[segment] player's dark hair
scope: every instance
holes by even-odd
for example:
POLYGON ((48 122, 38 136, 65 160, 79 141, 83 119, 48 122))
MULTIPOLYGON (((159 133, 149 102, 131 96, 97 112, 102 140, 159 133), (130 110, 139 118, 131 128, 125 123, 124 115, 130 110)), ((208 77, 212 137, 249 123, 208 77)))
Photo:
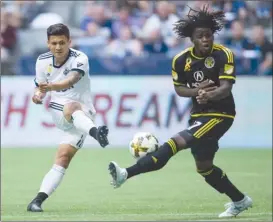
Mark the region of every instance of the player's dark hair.
POLYGON ((70 32, 67 26, 61 23, 57 23, 59 24, 55 24, 48 27, 47 32, 47 37, 49 40, 50 36, 56 35, 55 36, 63 35, 67 37, 69 40, 70 38, 70 32))
POLYGON ((219 31, 224 27, 225 21, 225 15, 223 11, 209 12, 208 7, 208 5, 204 5, 203 8, 198 11, 193 9, 192 8, 188 6, 190 9, 187 16, 189 18, 185 19, 182 19, 178 21, 174 24, 174 32, 181 38, 192 37, 193 32, 195 28, 199 28, 203 27, 205 28, 209 28, 212 30, 213 34, 219 31))

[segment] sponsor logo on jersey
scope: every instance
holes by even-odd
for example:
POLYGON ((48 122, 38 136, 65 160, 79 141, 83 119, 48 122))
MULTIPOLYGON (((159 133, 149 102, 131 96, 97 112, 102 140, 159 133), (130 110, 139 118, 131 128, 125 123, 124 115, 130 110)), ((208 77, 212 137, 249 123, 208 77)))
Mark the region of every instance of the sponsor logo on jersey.
POLYGON ((224 73, 229 75, 233 73, 234 69, 234 66, 233 65, 225 64, 224 69, 224 73))
POLYGON ((78 62, 77 64, 77 68, 83 65, 83 63, 78 62))
POLYGON ((194 73, 194 79, 198 82, 199 82, 203 81, 204 77, 204 73, 201 71, 197 71, 195 72, 194 73))

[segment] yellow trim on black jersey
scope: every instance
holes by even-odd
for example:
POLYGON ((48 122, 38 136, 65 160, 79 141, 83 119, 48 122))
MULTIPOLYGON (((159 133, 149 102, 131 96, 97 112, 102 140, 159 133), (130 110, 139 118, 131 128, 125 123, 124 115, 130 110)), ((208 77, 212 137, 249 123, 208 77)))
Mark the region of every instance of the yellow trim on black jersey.
POLYGON ((193 136, 197 137, 195 138, 200 138, 205 134, 208 132, 215 126, 223 121, 223 119, 217 119, 215 118, 211 120, 206 124, 194 133, 193 136))
POLYGON ((201 172, 203 171, 199 172, 202 176, 206 176, 210 174, 211 174, 214 169, 213 167, 212 169, 206 172, 201 172))
POLYGON ((186 86, 186 84, 181 83, 173 81, 173 84, 176 86, 186 86))
POLYGON ((237 79, 233 76, 227 76, 223 75, 218 77, 220 78, 218 79, 231 79, 235 80, 237 79))
POLYGON ((214 124, 216 121, 215 117, 214 119, 212 119, 209 121, 203 126, 194 133, 193 136, 199 138, 197 137, 199 133, 201 133, 205 130, 210 126, 214 124))
MULTIPOLYGON (((193 54, 193 48, 195 47, 190 47, 190 50, 191 56, 195 58, 201 60, 199 59, 203 59, 206 57, 199 57, 193 54)), ((212 48, 210 53, 214 52, 213 51, 213 46, 212 48)))
POLYGON ((177 152, 177 148, 173 140, 171 139, 170 138, 168 142, 167 142, 170 146, 173 152, 173 154, 176 154, 177 152))
POLYGON ((206 116, 217 116, 230 118, 234 119, 236 117, 233 115, 218 113, 203 113, 197 114, 199 113, 195 114, 191 114, 191 117, 195 117, 206 116))
POLYGON ((186 49, 174 56, 173 60, 172 61, 172 68, 175 72, 176 71, 175 68, 175 63, 178 58, 182 55, 189 51, 190 49, 190 47, 186 49))
POLYGON ((234 57, 232 52, 229 48, 222 46, 224 45, 215 44, 214 43, 213 48, 219 50, 223 50, 225 53, 228 59, 228 63, 234 63, 234 58, 232 57, 234 57))

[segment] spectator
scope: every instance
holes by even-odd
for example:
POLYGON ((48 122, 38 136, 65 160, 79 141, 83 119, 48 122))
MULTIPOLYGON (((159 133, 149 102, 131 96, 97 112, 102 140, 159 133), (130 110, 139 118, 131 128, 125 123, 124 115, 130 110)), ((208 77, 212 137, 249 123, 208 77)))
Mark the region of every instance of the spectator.
POLYGON ((13 51, 15 48, 17 40, 17 36, 16 35, 17 31, 15 27, 13 27, 10 23, 11 18, 12 20, 12 14, 8 12, 2 11, 1 16, 1 61, 5 62, 9 60, 9 59, 11 55, 12 57, 13 51))
POLYGON ((262 24, 268 25, 268 24, 272 18, 272 1, 259 1, 257 4, 256 12, 257 18, 259 23, 264 23, 262 24))
POLYGON ((137 4, 138 2, 138 6, 133 12, 134 16, 143 18, 142 24, 144 24, 145 20, 151 15, 153 10, 152 8, 152 4, 151 3, 153 2, 147 1, 138 1, 137 4))
POLYGON ((123 7, 119 10, 118 14, 118 18, 113 22, 113 29, 114 37, 116 38, 120 38, 121 32, 121 30, 125 27, 130 27, 130 28, 133 33, 134 34, 138 32, 142 24, 141 21, 141 19, 139 19, 130 15, 130 11, 129 8, 125 7, 123 7))
POLYGON ((41 13, 45 12, 45 5, 46 5, 45 1, 37 1, 33 0, 29 1, 23 0, 17 0, 7 5, 7 10, 14 14, 14 15, 16 18, 14 26, 18 28, 28 28, 28 25, 33 21, 35 17, 41 13))
POLYGON ((253 74, 252 71, 252 67, 256 65, 257 66, 259 54, 254 51, 249 51, 255 49, 255 45, 251 43, 247 37, 245 37, 244 33, 245 27, 244 29, 244 24, 239 20, 234 20, 231 25, 231 37, 227 38, 224 42, 235 54, 237 63, 236 64, 236 68, 237 72, 242 73, 246 73, 253 74))
POLYGON ((110 30, 107 28, 102 28, 95 22, 90 21, 86 26, 86 31, 83 36, 74 41, 74 43, 79 49, 81 51, 85 53, 89 56, 93 56, 99 53, 100 50, 107 44, 110 37, 110 30))
POLYGON ((122 26, 120 32, 120 38, 118 39, 113 40, 110 44, 105 47, 104 53, 108 56, 112 56, 116 57, 123 58, 127 56, 135 56, 137 57, 142 56, 143 52, 143 47, 140 41, 136 39, 133 39, 133 36, 129 26, 122 26))
POLYGON ((172 29, 173 29, 173 24, 179 20, 178 16, 174 14, 171 13, 171 9, 169 3, 165 1, 161 1, 156 3, 156 14, 153 14, 152 16, 148 18, 140 34, 141 37, 145 39, 149 37, 154 30, 158 30, 159 29, 161 30, 161 34, 164 40, 164 41, 168 46, 169 47, 173 47, 177 46, 178 42, 178 41, 172 29))
POLYGON ((11 25, 12 16, 14 16, 12 14, 3 10, 2 9, 1 18, 1 35, 0 39, 1 49, 1 74, 4 75, 12 75, 15 73, 13 69, 14 67, 14 59, 13 57, 15 52, 17 40, 16 32, 17 34, 17 29, 11 25))
POLYGON ((247 10, 247 6, 245 2, 246 1, 234 0, 226 0, 224 6, 224 10, 226 13, 226 18, 228 22, 226 24, 226 28, 230 28, 230 26, 233 20, 237 19, 242 21, 246 21, 247 15, 248 15, 247 10))
POLYGON ((161 33, 159 29, 157 30, 153 30, 149 38, 147 38, 146 42, 144 44, 144 50, 149 53, 166 53, 168 51, 168 47, 164 41, 161 35, 161 33))
POLYGON ((237 55, 244 50, 251 50, 255 48, 254 44, 250 43, 249 39, 245 37, 244 33, 245 27, 244 29, 244 24, 240 21, 238 20, 236 20, 232 22, 231 27, 231 37, 227 38, 225 42, 226 45, 234 50, 237 55))
POLYGON ((81 29, 85 31, 87 30, 87 25, 91 22, 93 22, 97 24, 98 26, 109 29, 109 31, 113 32, 112 31, 112 19, 107 17, 105 10, 105 8, 101 5, 96 5, 94 6, 88 5, 86 10, 86 14, 83 19, 81 23, 81 29))
POLYGON ((273 46, 272 44, 265 35, 263 26, 259 25, 255 25, 252 30, 253 36, 252 34, 253 40, 261 54, 261 61, 258 68, 258 75, 272 75, 272 54, 273 46))

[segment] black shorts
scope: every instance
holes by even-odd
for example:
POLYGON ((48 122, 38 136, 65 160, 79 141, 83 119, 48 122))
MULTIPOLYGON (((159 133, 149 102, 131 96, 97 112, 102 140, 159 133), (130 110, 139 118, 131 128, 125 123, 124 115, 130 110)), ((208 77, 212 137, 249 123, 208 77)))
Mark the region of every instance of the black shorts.
POLYGON ((195 159, 200 161, 209 160, 213 160, 215 153, 219 148, 218 144, 218 140, 224 135, 231 126, 234 120, 234 119, 229 117, 213 116, 203 116, 199 117, 192 117, 189 121, 189 127, 183 132, 189 135, 187 142, 188 147, 190 147, 193 155, 195 159))

